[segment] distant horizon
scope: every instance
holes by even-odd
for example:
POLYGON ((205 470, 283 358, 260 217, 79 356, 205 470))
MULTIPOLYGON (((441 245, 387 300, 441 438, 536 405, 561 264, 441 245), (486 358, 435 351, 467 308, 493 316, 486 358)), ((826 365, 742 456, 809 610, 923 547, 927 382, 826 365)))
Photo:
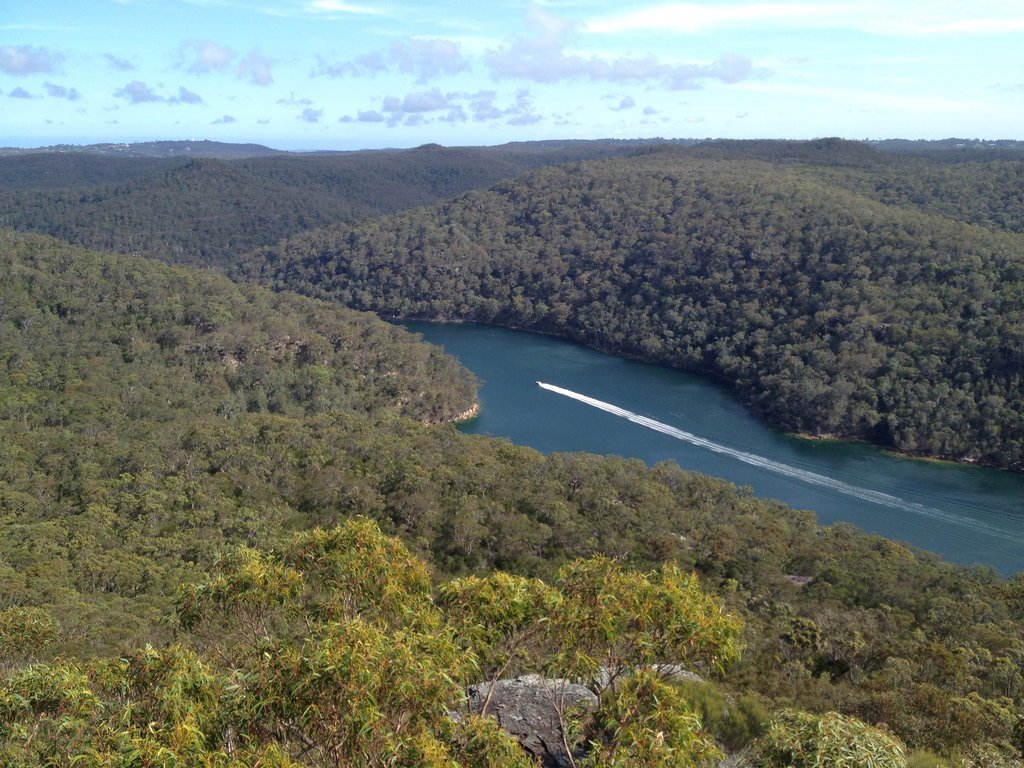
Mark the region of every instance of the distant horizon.
POLYGON ((80 141, 60 141, 48 144, 17 143, 0 145, 0 152, 11 151, 52 150, 65 147, 84 149, 92 147, 105 147, 171 144, 213 144, 227 146, 252 146, 283 153, 405 151, 433 145, 447 149, 496 147, 511 144, 577 142, 637 142, 691 143, 695 144, 725 141, 750 142, 784 142, 805 143, 818 141, 837 140, 868 145, 889 142, 926 143, 938 144, 961 141, 966 144, 1024 144, 1024 139, 956 136, 937 138, 910 138, 902 136, 891 136, 879 138, 851 138, 839 136, 818 136, 801 139, 770 137, 745 138, 722 137, 604 136, 595 138, 557 137, 537 139, 514 139, 489 143, 461 144, 446 144, 439 141, 429 141, 407 146, 370 146, 351 148, 329 147, 283 147, 252 140, 229 140, 209 138, 163 138, 128 140, 117 139, 80 141))

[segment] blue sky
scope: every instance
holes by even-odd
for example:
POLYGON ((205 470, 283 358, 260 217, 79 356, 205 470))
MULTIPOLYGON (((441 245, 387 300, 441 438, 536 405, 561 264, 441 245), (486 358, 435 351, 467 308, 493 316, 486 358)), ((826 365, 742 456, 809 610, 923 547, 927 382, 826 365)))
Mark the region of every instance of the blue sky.
POLYGON ((620 137, 845 138, 943 138, 1024 139, 1024 4, 1018 0, 809 0, 805 2, 702 0, 682 3, 586 0, 438 2, 342 0, 6 0, 0 12, 0 147, 180 139, 254 142, 289 150, 495 144, 518 140, 620 137))

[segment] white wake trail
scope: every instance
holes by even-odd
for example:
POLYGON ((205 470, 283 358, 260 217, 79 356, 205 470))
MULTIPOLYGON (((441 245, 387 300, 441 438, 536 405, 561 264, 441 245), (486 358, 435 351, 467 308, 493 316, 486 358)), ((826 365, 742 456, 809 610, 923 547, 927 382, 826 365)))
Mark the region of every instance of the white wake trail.
POLYGON ((615 405, 548 383, 537 381, 539 387, 578 401, 628 420, 634 423, 719 454, 726 455, 743 462, 772 472, 887 507, 901 510, 973 528, 1001 538, 1013 538, 1005 531, 977 520, 965 518, 901 499, 886 493, 858 487, 830 477, 795 467, 761 456, 721 445, 702 437, 630 411, 615 405))

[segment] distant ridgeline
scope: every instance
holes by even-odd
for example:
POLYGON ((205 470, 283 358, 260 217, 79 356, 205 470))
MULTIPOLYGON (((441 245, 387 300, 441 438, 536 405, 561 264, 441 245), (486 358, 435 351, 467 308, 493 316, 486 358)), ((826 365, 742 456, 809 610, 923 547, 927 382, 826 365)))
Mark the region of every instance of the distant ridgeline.
POLYGON ((512 144, 486 148, 444 148, 434 144, 411 150, 297 154, 276 152, 257 145, 233 145, 210 142, 157 142, 145 144, 50 148, 35 152, 0 150, 0 226, 52 235, 88 247, 151 256, 169 262, 221 267, 232 265, 241 253, 311 228, 357 220, 443 200, 546 165, 631 152, 647 142, 566 142, 512 144))

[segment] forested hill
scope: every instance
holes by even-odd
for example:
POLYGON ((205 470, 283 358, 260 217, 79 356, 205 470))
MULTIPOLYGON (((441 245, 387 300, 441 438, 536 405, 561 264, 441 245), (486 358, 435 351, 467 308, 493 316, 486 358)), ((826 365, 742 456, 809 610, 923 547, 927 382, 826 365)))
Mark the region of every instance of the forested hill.
POLYGON ((359 421, 405 416, 422 421, 450 420, 473 406, 476 382, 455 360, 371 315, 254 287, 237 287, 223 277, 122 256, 97 255, 51 239, 0 231, 0 601, 0 605, 45 605, 64 623, 72 649, 97 651, 141 633, 156 636, 156 620, 167 608, 167 597, 181 578, 202 573, 220 547, 268 541, 289 519, 286 505, 275 506, 270 490, 259 486, 271 472, 274 452, 253 455, 269 433, 305 418, 343 416, 359 421))
POLYGON ((308 229, 380 215, 435 202, 547 165, 635 151, 638 142, 567 142, 516 143, 494 147, 446 148, 431 144, 412 150, 303 154, 280 154, 231 160, 215 157, 110 157, 89 153, 37 153, 0 157, 0 226, 50 235, 91 248, 144 255, 170 262, 215 266, 230 265, 244 252, 308 229))
MULTIPOLYGON (((696 571, 702 587, 743 623, 744 652, 706 684, 659 691, 658 717, 699 709, 705 727, 732 749, 746 749, 769 718, 788 706, 818 712, 830 710, 884 726, 919 753, 916 765, 997 765, 978 755, 1000 754, 1008 767, 1021 749, 1016 728, 1024 699, 1024 577, 1005 580, 986 568, 962 568, 847 526, 818 527, 811 513, 752 498, 747 491, 668 465, 586 455, 550 455, 423 422, 453 415, 473 402, 472 379, 454 361, 368 314, 255 286, 232 286, 224 277, 123 256, 99 255, 51 239, 0 230, 0 764, 22 767, 50 764, 110 765, 145 748, 165 762, 194 765, 206 751, 218 751, 217 764, 268 765, 240 759, 244 748, 278 742, 293 758, 276 766, 360 764, 344 752, 333 762, 311 757, 305 728, 320 713, 366 713, 374 727, 385 704, 399 723, 433 689, 416 682, 457 635, 471 644, 457 682, 488 664, 509 675, 551 668, 544 656, 579 649, 581 627, 590 627, 611 645, 629 637, 639 624, 643 640, 677 636, 655 620, 632 613, 638 604, 607 590, 623 585, 642 592, 646 614, 658 618, 678 602, 665 602, 633 568, 661 569, 660 590, 697 582, 673 574, 696 571), (584 613, 549 622, 564 634, 547 636, 545 611, 558 603, 530 604, 551 591, 532 579, 493 575, 494 568, 578 590, 592 608, 619 608, 611 634, 584 613), (442 618, 434 609, 427 563, 438 583, 454 575, 478 577, 442 589, 449 609, 442 618), (400 626, 380 636, 372 611, 399 610, 400 626), (365 522, 334 529, 359 515, 407 544, 382 542, 365 522), (522 621, 539 617, 526 643, 508 652, 522 621), (418 598, 406 604, 391 587, 413 578, 418 598), (383 675, 382 698, 369 702, 367 681, 383 675), (342 602, 366 620, 331 618, 342 602), (608 599, 589 601, 593 573, 608 599), (476 624, 459 599, 487 614, 476 624), (177 594, 179 624, 165 620, 177 594), (350 707, 349 690, 371 709, 350 707), (288 727, 265 726, 271 711, 288 727), (209 619, 202 635, 185 630, 209 619)), ((429 704, 433 713, 457 705, 457 691, 429 704)))
POLYGON ((148 421, 163 421, 184 406, 194 413, 266 412, 293 415, 343 409, 369 413, 384 409, 428 423, 448 422, 474 405, 476 381, 471 374, 439 350, 370 315, 288 294, 277 294, 252 286, 239 286, 212 272, 179 270, 145 259, 88 252, 51 239, 0 230, 0 271, 3 275, 3 354, 7 373, 18 383, 48 391, 43 400, 23 393, 8 403, 8 414, 22 429, 86 423, 95 416, 97 431, 113 427, 104 421, 138 412, 148 421), (75 395, 83 388, 91 394, 119 399, 101 414, 77 410, 75 395))
POLYGON ((33 148, 0 148, 0 156, 10 157, 32 155, 36 156, 55 155, 102 158, 107 160, 118 157, 129 158, 210 157, 233 159, 267 155, 286 154, 282 151, 254 143, 232 143, 207 140, 165 140, 138 142, 112 142, 83 145, 72 145, 64 144, 33 148))
POLYGON ((710 374, 730 385, 751 406, 788 431, 862 438, 907 453, 976 461, 1017 469, 1024 467, 1024 238, 1019 233, 1021 164, 935 165, 914 157, 901 162, 861 144, 827 143, 653 148, 642 154, 544 169, 446 203, 350 226, 305 233, 247 256, 235 275, 392 316, 474 320, 568 337, 602 350, 710 374), (919 171, 900 180, 890 166, 919 171), (748 154, 771 152, 771 161, 733 155, 748 154))

